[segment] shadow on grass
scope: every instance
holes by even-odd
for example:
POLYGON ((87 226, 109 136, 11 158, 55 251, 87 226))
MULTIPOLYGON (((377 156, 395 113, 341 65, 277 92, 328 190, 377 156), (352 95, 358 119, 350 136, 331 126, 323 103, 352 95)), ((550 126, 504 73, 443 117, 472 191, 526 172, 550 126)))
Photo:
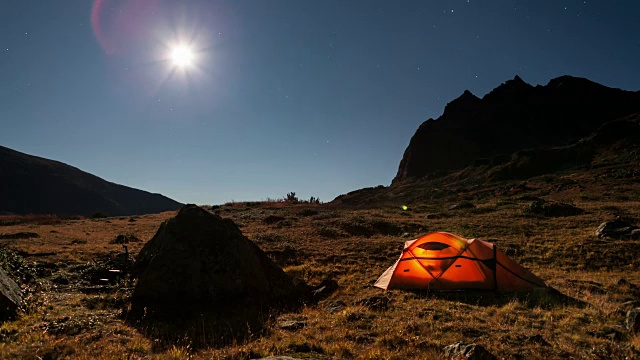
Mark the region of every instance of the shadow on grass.
POLYGON ((215 348, 238 344, 269 334, 269 329, 279 314, 285 311, 294 311, 298 308, 278 309, 236 305, 222 309, 210 309, 197 315, 187 315, 176 312, 175 316, 168 318, 159 318, 145 315, 141 318, 127 317, 126 322, 135 328, 146 337, 153 341, 153 352, 162 352, 173 346, 181 346, 193 349, 215 348))
POLYGON ((165 350, 174 346, 183 346, 193 349, 216 348, 239 344, 267 335, 281 313, 298 312, 305 306, 315 304, 329 296, 338 289, 338 283, 330 279, 326 279, 314 286, 305 286, 306 291, 298 297, 293 297, 261 303, 253 302, 234 301, 198 303, 185 299, 184 305, 178 305, 174 302, 167 304, 147 304, 160 312, 147 312, 147 307, 140 311, 124 309, 122 313, 125 321, 153 341, 153 350, 157 352, 165 350))
POLYGON ((471 305, 482 306, 503 306, 514 301, 518 301, 529 308, 535 308, 537 307, 545 309, 568 306, 583 308, 588 304, 583 301, 564 294, 552 287, 549 287, 542 291, 529 293, 525 292, 511 292, 505 293, 501 292, 477 290, 443 291, 413 291, 411 292, 420 297, 426 297, 452 301, 457 301, 471 305))

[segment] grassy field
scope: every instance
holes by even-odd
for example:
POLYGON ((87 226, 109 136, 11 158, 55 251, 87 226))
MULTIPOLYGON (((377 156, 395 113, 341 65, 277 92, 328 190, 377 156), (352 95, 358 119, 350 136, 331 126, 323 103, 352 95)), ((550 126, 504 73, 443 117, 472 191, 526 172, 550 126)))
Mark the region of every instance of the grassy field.
POLYGON ((443 347, 460 340, 480 344, 501 359, 640 359, 640 336, 630 334, 623 328, 625 312, 640 303, 640 240, 598 239, 593 232, 601 222, 619 215, 635 222, 640 211, 637 182, 614 189, 580 185, 581 178, 572 180, 579 185, 560 187, 541 178, 538 183, 532 182, 526 191, 495 191, 488 195, 462 189, 438 199, 357 209, 334 206, 285 203, 234 203, 211 208, 212 212, 235 221, 246 236, 253 240, 290 274, 315 285, 327 277, 336 280, 341 287, 327 299, 291 313, 274 313, 264 320, 265 328, 247 337, 220 345, 208 338, 205 323, 199 339, 177 333, 171 342, 156 336, 154 332, 129 325, 122 316, 134 284, 125 278, 112 285, 100 285, 96 269, 108 265, 124 248, 114 240, 119 234, 137 237, 143 241, 126 243, 129 254, 135 255, 173 213, 127 217, 95 219, 36 217, 8 217, 0 220, 0 235, 31 231, 40 237, 1 240, 5 264, 13 264, 12 273, 20 278, 28 301, 18 318, 0 325, 0 359, 245 359, 273 355, 349 359, 440 359, 443 347), (379 275, 398 258, 404 241, 435 231, 449 231, 465 237, 490 241, 566 296, 531 298, 523 295, 471 294, 426 294, 398 291, 385 292, 372 286, 379 275), (545 217, 526 214, 523 210, 531 201, 529 196, 537 196, 571 202, 586 213, 568 217, 545 217), (390 300, 387 309, 358 305, 358 300, 381 294, 390 300), (301 321, 305 326, 295 330, 280 329, 279 323, 285 320, 301 321), (477 207, 450 211, 448 207, 466 198, 477 207))

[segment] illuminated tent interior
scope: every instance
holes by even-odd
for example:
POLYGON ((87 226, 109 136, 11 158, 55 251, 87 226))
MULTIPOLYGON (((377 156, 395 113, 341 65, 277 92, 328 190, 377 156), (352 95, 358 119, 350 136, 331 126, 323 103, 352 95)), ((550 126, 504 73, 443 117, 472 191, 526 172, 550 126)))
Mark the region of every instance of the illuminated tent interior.
POLYGON ((482 290, 492 290, 508 292, 515 291, 529 292, 546 288, 545 282, 528 270, 509 258, 492 243, 474 239, 468 240, 453 234, 442 232, 437 232, 425 235, 415 240, 406 242, 402 254, 395 264, 388 268, 376 282, 374 286, 385 289, 444 290, 477 289, 482 290))

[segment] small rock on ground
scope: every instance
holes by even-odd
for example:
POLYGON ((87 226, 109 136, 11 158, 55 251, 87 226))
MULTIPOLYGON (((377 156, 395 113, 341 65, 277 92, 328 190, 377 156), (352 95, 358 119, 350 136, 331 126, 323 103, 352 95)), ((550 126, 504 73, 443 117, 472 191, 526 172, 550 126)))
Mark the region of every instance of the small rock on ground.
POLYGON ((626 319, 625 323, 628 330, 632 333, 640 333, 640 308, 634 308, 636 309, 629 310, 627 313, 626 319))
POLYGON ((280 329, 292 331, 298 330, 303 328, 306 326, 306 322, 302 321, 290 320, 286 321, 283 321, 278 324, 278 326, 280 329))
POLYGON ((327 297, 339 289, 339 285, 336 280, 330 279, 324 279, 313 291, 313 296, 317 299, 322 299, 327 297))
POLYGON ((452 210, 466 209, 475 208, 475 204, 474 206, 471 202, 465 201, 452 205, 447 209, 452 210))
POLYGON ((638 227, 631 224, 621 219, 617 219, 612 221, 606 221, 600 224, 596 230, 595 235, 601 238, 628 239, 630 240, 635 239, 640 239, 640 230, 638 227))
POLYGON ((335 300, 337 301, 332 301, 327 304, 325 308, 328 313, 332 314, 337 313, 343 311, 346 307, 346 303, 340 300, 335 300))
POLYGON ((458 359, 475 360, 496 360, 496 357, 480 345, 474 344, 469 344, 462 342, 457 342, 444 348, 445 358, 448 359, 453 359, 460 360, 458 359))

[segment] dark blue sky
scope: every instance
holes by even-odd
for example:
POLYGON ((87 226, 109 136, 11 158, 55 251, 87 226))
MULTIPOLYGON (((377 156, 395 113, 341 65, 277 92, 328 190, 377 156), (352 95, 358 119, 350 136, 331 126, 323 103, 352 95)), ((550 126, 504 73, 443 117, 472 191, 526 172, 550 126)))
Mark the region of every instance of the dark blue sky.
POLYGON ((317 196, 326 201, 342 193, 364 187, 390 183, 409 140, 421 122, 441 114, 445 105, 468 88, 479 97, 517 74, 531 84, 546 84, 551 78, 567 74, 589 78, 605 85, 631 90, 640 90, 640 1, 624 1, 466 1, 329 1, 241 1, 100 0, 98 4, 88 0, 1 0, 0 9, 0 144, 23 152, 62 161, 113 182, 161 193, 180 201, 205 204, 281 197, 292 190, 302 197, 317 196), (167 58, 176 42, 191 44, 196 53, 192 68, 178 69, 167 58))

